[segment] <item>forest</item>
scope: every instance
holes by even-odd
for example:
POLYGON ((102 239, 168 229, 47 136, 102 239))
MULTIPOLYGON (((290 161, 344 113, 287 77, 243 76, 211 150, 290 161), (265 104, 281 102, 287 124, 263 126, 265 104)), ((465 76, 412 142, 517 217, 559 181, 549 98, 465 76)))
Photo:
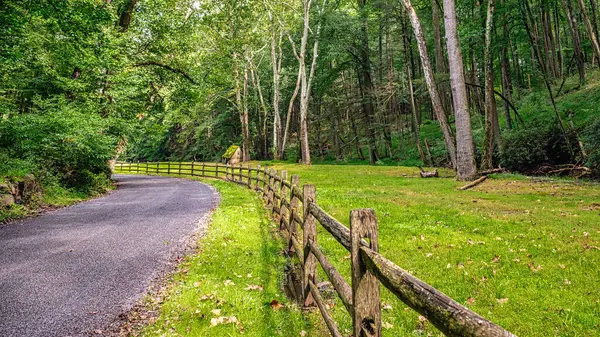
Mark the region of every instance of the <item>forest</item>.
POLYGON ((217 161, 231 143, 241 146, 244 160, 282 160, 306 164, 328 162, 455 168, 458 180, 473 180, 477 172, 498 168, 530 174, 549 174, 596 177, 600 166, 599 64, 598 4, 597 0, 415 0, 381 1, 309 0, 286 2, 268 0, 222 1, 202 0, 119 0, 21 1, 3 0, 0 16, 0 175, 15 177, 34 172, 50 185, 89 190, 105 185, 110 174, 107 162, 115 159, 135 161, 184 160, 217 161))

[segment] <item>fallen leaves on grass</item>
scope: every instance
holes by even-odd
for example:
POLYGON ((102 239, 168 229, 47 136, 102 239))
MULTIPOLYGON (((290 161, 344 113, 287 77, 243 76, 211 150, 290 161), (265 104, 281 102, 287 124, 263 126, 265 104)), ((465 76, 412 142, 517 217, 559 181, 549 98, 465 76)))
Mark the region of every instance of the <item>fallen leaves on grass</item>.
POLYGON ((250 290, 248 291, 254 290, 263 291, 263 286, 250 284, 245 290, 250 290))
POLYGON ((539 272, 543 267, 543 266, 538 264, 537 266, 532 262, 531 261, 528 265, 529 269, 533 272, 539 272))
POLYGON ((500 298, 502 299, 497 299, 497 302, 500 304, 504 304, 508 302, 510 300, 507 298, 500 298))
POLYGON ((467 305, 471 306, 475 301, 475 299, 471 297, 469 297, 466 302, 467 302, 467 305))
POLYGON ((228 279, 229 280, 224 281, 224 285, 227 286, 234 286, 235 284, 234 282, 228 279))
POLYGON ((271 308, 276 311, 278 311, 283 308, 284 308, 284 304, 281 303, 275 299, 273 299, 270 303, 271 308))
POLYGON ((491 261, 492 263, 496 263, 500 261, 501 257, 499 256, 495 256, 491 261))
POLYGON ((228 316, 219 316, 221 317, 213 318, 211 320, 211 326, 216 326, 220 324, 230 324, 230 323, 234 324, 238 324, 239 322, 236 316, 226 317, 228 316))

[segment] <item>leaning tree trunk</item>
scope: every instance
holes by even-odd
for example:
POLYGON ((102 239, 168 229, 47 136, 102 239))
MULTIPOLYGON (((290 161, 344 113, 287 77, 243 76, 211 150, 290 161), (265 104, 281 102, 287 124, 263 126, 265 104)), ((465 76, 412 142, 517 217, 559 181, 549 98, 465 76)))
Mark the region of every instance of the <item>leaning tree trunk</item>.
POLYGON ((476 166, 471 129, 470 114, 469 114, 464 73, 464 68, 461 48, 459 43, 457 27, 457 20, 454 0, 444 0, 444 15, 449 65, 450 79, 453 95, 455 117, 457 152, 457 174, 459 180, 473 180, 476 176, 476 166))
MULTIPOLYGON (((579 81, 581 86, 585 84, 586 78, 585 67, 581 45, 581 41, 575 14, 574 16, 572 5, 570 0, 561 0, 562 7, 571 33, 574 51, 574 56, 576 60, 579 74, 579 81)), ((566 77, 569 74, 565 74, 566 77)))
POLYGON ((410 0, 401 0, 405 8, 410 19, 414 34, 417 41, 422 67, 432 103, 432 107, 441 127, 447 150, 453 167, 457 168, 457 157, 455 141, 446 115, 443 106, 435 80, 429 57, 425 40, 420 22, 416 12, 412 5, 410 0))
POLYGON ((581 12, 582 17, 585 24, 585 27, 589 36, 593 51, 596 57, 600 61, 600 47, 595 30, 591 23, 585 3, 581 0, 576 0, 577 3, 581 12))

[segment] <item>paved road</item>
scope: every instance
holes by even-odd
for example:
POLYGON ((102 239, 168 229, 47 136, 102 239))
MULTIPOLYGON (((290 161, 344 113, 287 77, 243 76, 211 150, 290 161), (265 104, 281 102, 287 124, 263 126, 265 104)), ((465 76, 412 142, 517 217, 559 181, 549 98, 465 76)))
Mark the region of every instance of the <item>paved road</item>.
POLYGON ((143 295, 154 278, 167 269, 170 261, 184 250, 190 235, 200 228, 199 219, 210 211, 218 201, 218 195, 207 185, 187 180, 169 178, 117 175, 119 189, 104 197, 29 219, 0 226, 0 337, 16 336, 21 337, 87 336, 99 329, 104 329, 120 315, 130 309, 143 295))

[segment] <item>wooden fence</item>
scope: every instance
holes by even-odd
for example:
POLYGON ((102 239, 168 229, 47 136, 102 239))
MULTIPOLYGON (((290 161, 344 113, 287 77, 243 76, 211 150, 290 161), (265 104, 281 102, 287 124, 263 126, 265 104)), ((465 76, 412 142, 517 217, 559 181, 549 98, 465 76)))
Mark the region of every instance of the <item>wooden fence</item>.
POLYGON ((516 336, 480 316, 431 286, 413 276, 386 258, 378 252, 378 224, 374 209, 358 209, 350 212, 350 229, 325 212, 316 202, 316 189, 314 185, 301 185, 297 175, 292 175, 289 179, 286 171, 277 171, 267 168, 211 163, 180 162, 146 163, 117 163, 115 170, 122 172, 185 175, 216 178, 237 183, 259 192, 263 197, 274 218, 279 224, 283 236, 287 242, 288 251, 297 272, 295 277, 290 277, 288 286, 295 294, 300 303, 306 307, 317 306, 332 336, 342 337, 317 287, 317 268, 319 263, 353 321, 353 337, 381 336, 381 318, 380 283, 406 304, 424 317, 447 336, 483 337, 516 336), (329 261, 318 245, 317 224, 319 224, 351 254, 351 278, 349 283, 329 261))

